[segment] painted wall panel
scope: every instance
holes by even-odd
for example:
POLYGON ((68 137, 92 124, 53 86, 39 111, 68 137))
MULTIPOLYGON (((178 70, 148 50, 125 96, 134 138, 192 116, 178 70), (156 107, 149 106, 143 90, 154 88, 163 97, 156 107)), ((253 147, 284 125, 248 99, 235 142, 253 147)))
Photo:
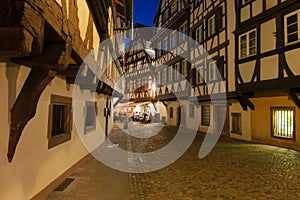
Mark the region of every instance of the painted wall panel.
POLYGON ((261 59, 261 80, 267 80, 274 79, 278 78, 278 57, 279 56, 275 55, 273 56, 272 56, 261 59))
POLYGON ((254 72, 255 66, 256 61, 253 61, 239 65, 239 68, 243 81, 247 83, 248 82, 250 82, 254 72))
POLYGON ((296 75, 300 75, 300 69, 299 65, 300 65, 299 61, 300 49, 296 49, 288 52, 286 52, 286 56, 287 62, 292 72, 296 75))
POLYGON ((274 34, 276 31, 276 20, 274 19, 271 20, 266 22, 261 25, 261 34, 260 32, 261 38, 261 52, 264 53, 275 49, 276 47, 276 38, 274 35, 274 34))

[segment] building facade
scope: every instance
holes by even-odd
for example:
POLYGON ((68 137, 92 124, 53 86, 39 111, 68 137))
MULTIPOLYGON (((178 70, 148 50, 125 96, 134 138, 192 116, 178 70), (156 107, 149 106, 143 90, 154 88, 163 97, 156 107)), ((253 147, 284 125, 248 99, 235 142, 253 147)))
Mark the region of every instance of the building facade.
POLYGON ((299 134, 299 101, 298 95, 299 85, 299 69, 298 65, 299 45, 299 11, 300 5, 299 1, 288 0, 284 1, 270 1, 258 0, 256 1, 235 1, 236 15, 235 46, 235 57, 236 79, 237 91, 242 95, 244 99, 248 99, 255 108, 250 112, 251 116, 251 138, 253 141, 282 146, 291 148, 298 149, 300 144, 298 140, 299 134))
MULTIPOLYGON (((30 1, 13 1, 1 0, 2 9, 0 20, 0 39, 1 43, 0 52, 0 81, 1 93, 0 108, 2 115, 0 126, 1 130, 0 169, 1 173, 0 194, 0 199, 42 199, 62 180, 68 176, 68 170, 89 154, 80 139, 79 134, 95 134, 100 133, 99 143, 105 140, 105 135, 112 126, 112 117, 110 117, 112 111, 111 98, 113 92, 121 96, 117 83, 119 78, 123 73, 118 62, 111 58, 103 58, 108 49, 101 51, 93 51, 102 42, 122 29, 129 28, 132 13, 129 1, 90 1, 64 0, 30 1), (72 97, 75 87, 86 97, 96 97, 82 101, 78 101, 72 107, 72 97), (92 62, 103 75, 99 76, 87 65, 91 64, 84 61, 89 55, 92 62), (73 112, 79 113, 80 125, 74 125, 73 112), (81 82, 76 82, 76 78, 81 80, 81 82)), ((120 41, 110 44, 115 47, 120 41)))

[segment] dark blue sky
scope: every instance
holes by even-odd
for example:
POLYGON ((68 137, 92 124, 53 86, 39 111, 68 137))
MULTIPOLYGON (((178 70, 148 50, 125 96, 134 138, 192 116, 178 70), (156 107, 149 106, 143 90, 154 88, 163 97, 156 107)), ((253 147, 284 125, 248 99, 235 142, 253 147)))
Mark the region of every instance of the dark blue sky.
POLYGON ((150 26, 154 26, 152 23, 153 20, 157 9, 158 8, 159 0, 134 0, 134 22, 144 24, 150 26))

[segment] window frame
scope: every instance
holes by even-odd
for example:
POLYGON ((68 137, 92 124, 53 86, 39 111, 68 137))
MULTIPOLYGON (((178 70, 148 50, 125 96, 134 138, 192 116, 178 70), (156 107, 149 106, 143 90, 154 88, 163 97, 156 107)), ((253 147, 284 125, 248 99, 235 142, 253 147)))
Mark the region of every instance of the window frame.
POLYGON ((48 149, 50 149, 66 142, 70 140, 71 140, 72 124, 73 126, 72 115, 72 99, 69 97, 61 96, 52 94, 50 98, 49 112, 48 125, 48 136, 47 134, 48 142, 48 149), (57 135, 53 135, 52 133, 53 127, 53 107, 57 105, 62 106, 66 109, 66 113, 64 117, 65 119, 64 118, 65 123, 64 124, 65 128, 64 132, 57 135))
POLYGON ((205 71, 203 66, 201 66, 197 69, 196 74, 196 83, 197 85, 204 84, 205 82, 205 77, 204 79, 205 75, 205 71), (202 75, 204 76, 201 76, 201 72, 202 70, 202 75))
POLYGON ((195 108, 194 110, 195 106, 194 104, 189 104, 189 117, 191 118, 195 118, 195 108))
POLYGON ((179 37, 179 43, 181 43, 185 41, 186 39, 187 41, 188 35, 188 24, 189 23, 185 22, 179 26, 179 34, 180 32, 179 37))
POLYGON ((238 135, 242 135, 242 114, 240 113, 231 113, 231 133, 238 134, 238 135), (237 118, 238 120, 238 128, 239 126, 238 130, 234 130, 233 127, 237 127, 233 124, 235 123, 234 118, 237 118))
POLYGON ((180 69, 181 65, 180 67, 180 62, 178 62, 174 64, 174 71, 175 69, 174 80, 176 81, 180 79, 180 69))
POLYGON ((271 137, 279 139, 288 140, 296 140, 296 124, 295 126, 296 120, 296 114, 295 107, 270 107, 270 118, 271 122, 270 123, 270 127, 271 137), (291 136, 285 136, 277 134, 275 134, 274 129, 274 125, 276 124, 273 124, 274 120, 274 111, 291 111, 293 114, 293 119, 292 128, 293 130, 291 136))
POLYGON ((204 126, 210 126, 211 118, 211 110, 210 105, 202 105, 201 108, 201 125, 204 126), (208 119, 205 119, 204 121, 204 110, 207 109, 208 109, 208 119))
POLYGON ((90 132, 92 132, 96 130, 97 116, 97 102, 90 101, 86 101, 85 112, 85 124, 84 122, 85 134, 86 134, 90 132), (90 114, 94 115, 93 116, 93 117, 92 121, 93 119, 92 125, 87 126, 87 119, 90 119, 87 117, 91 115, 90 114), (93 108, 92 113, 90 113, 89 112, 89 108, 93 108))
POLYGON ((204 43, 204 34, 205 36, 204 32, 204 28, 203 24, 201 25, 200 26, 196 28, 195 33, 195 38, 196 42, 198 42, 200 44, 204 43))
POLYGON ((217 26, 216 21, 216 15, 214 14, 208 18, 207 21, 207 38, 209 38, 213 36, 215 34, 216 34, 217 27, 215 26, 217 26), (213 25, 212 27, 210 22, 213 18, 213 25))
POLYGON ((243 59, 249 57, 257 55, 257 30, 255 29, 251 29, 251 30, 247 32, 240 35, 239 38, 239 59, 243 59), (250 53, 250 34, 254 32, 255 34, 255 53, 251 54, 250 53), (242 50, 243 50, 241 45, 242 45, 241 39, 243 38, 244 37, 246 38, 245 43, 246 41, 246 54, 244 55, 242 55, 242 50))
POLYGON ((285 45, 289 45, 297 43, 300 41, 300 10, 296 10, 296 11, 290 13, 284 16, 284 31, 285 45), (288 26, 287 22, 288 18, 294 16, 292 15, 297 15, 297 29, 298 27, 297 31, 298 39, 296 41, 288 42, 288 26))
POLYGON ((181 68, 182 76, 186 78, 188 77, 188 64, 186 60, 185 59, 181 61, 181 68))
POLYGON ((178 42, 177 34, 176 30, 174 33, 173 31, 170 35, 170 49, 172 49, 176 47, 178 42))
POLYGON ((208 63, 208 78, 209 82, 213 82, 218 80, 217 70, 217 68, 218 70, 217 65, 215 60, 211 61, 208 63), (213 69, 213 74, 212 72, 213 69))

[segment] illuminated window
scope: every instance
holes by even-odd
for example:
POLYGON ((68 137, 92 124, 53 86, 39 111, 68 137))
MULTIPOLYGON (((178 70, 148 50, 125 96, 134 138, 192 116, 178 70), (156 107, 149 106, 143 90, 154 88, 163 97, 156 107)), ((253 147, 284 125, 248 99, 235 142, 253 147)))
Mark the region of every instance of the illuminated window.
POLYGON ((210 106, 208 105, 204 105, 203 107, 202 105, 202 109, 201 118, 202 116, 201 124, 204 126, 209 126, 210 124, 210 106))
POLYGON ((232 118, 232 131, 230 132, 237 134, 242 135, 241 126, 241 113, 233 113, 231 114, 232 118))
POLYGON ((295 120, 295 110, 294 108, 286 107, 281 107, 283 108, 278 107, 274 107, 272 108, 271 109, 271 131, 273 136, 276 137, 291 139, 294 139, 294 134, 295 126, 294 128, 295 120))

